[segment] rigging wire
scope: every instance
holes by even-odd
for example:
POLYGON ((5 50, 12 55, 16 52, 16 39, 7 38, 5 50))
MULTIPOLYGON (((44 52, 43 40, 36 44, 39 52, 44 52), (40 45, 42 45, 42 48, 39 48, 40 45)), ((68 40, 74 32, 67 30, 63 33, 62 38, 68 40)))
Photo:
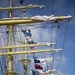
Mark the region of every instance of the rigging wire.
MULTIPOLYGON (((33 26, 33 28, 30 28, 30 30, 36 29, 39 28, 46 28, 53 27, 55 26, 50 26, 50 24, 46 25, 48 24, 43 24, 45 25, 42 24, 39 26, 34 27, 34 26, 35 25, 31 25, 29 26, 33 26), (45 27, 48 26, 50 27, 45 27)), ((18 25, 21 29, 22 31, 22 27, 18 25)))
MULTIPOLYGON (((15 62, 16 64, 15 60, 16 62, 16 55, 14 55, 14 59, 13 57, 14 60, 13 61, 14 65, 13 63, 14 67, 14 70, 17 70, 15 69, 16 67, 15 62)), ((13 32, 13 41, 15 46, 16 46, 15 34, 15 32, 13 32)), ((12 27, 15 29, 13 30, 16 30, 16 26, 12 27)), ((14 52, 16 52, 16 48, 14 50, 14 52)))
MULTIPOLYGON (((54 0, 52 0, 52 15, 54 15, 54 0)), ((51 66, 51 70, 53 67, 54 55, 56 53, 52 52, 52 56, 53 60, 51 66)), ((52 26, 51 28, 51 44, 52 42, 52 26)), ((51 58, 51 54, 50 52, 50 56, 51 58)), ((51 48, 52 50, 52 45, 51 48)), ((52 25, 53 27, 53 24, 52 25)))
MULTIPOLYGON (((57 47, 58 35, 59 35, 60 25, 61 24, 57 23, 56 28, 55 40, 56 45, 54 45, 54 49, 58 48, 57 47)), ((54 57, 53 61, 55 58, 55 51, 54 54, 53 58, 54 57)), ((53 64, 54 66, 54 63, 53 64)))
POLYGON ((67 29, 66 27, 66 32, 64 38, 63 44, 62 47, 62 51, 60 53, 59 60, 58 64, 59 63, 57 67, 57 72, 58 74, 59 65, 60 67, 60 62, 62 58, 62 52, 63 52, 66 39, 67 33, 68 33, 69 25, 70 25, 68 21, 67 29))
POLYGON ((0 60, 0 65, 1 71, 1 75, 3 75, 3 67, 1 63, 1 62, 0 60))
MULTIPOLYGON (((51 41, 52 43, 55 38, 55 43, 58 43, 56 41, 58 37, 58 33, 57 26, 55 26, 56 30, 55 32, 56 32, 55 36, 56 35, 54 39, 52 39, 53 37, 53 32, 54 34, 53 29, 52 27, 51 31, 51 41)), ((55 53, 57 52, 52 52, 51 57, 53 58, 51 66, 51 71, 53 68, 55 56, 55 53)), ((54 49, 56 49, 56 45, 52 46, 51 49, 54 47, 54 49)))
MULTIPOLYGON (((4 69, 6 73, 7 71, 7 57, 6 55, 4 60, 6 61, 4 61, 5 63, 4 69)), ((5 43, 4 43, 6 47, 8 44, 6 41, 7 41, 7 33, 5 35, 5 39, 4 37, 5 43)), ((4 51, 4 52, 8 52, 6 51, 8 50, 4 51)), ((7 31, 7 29, 5 30, 7 31)))
MULTIPOLYGON (((20 40, 22 40, 21 36, 21 32, 20 34, 21 30, 19 33, 20 37, 20 40)), ((20 28, 22 31, 22 27, 18 26, 16 27, 20 28)))
MULTIPOLYGON (((45 31, 42 29, 41 34, 41 43, 43 42, 42 38, 43 39, 42 35, 43 37, 42 33, 45 31)), ((45 59, 43 58, 48 56, 45 56, 43 52, 41 53, 42 59, 45 59)), ((42 47, 41 46, 41 48, 42 48, 42 47)))
POLYGON ((2 39, 5 33, 4 32, 0 38, 0 41, 2 39))
MULTIPOLYGON (((6 58, 8 58, 6 56, 2 56, 1 60, 2 58, 2 63, 3 63, 2 67, 4 71, 7 71, 7 67, 6 62, 7 62, 6 58)), ((3 33, 0 39, 1 41, 3 37, 3 41, 1 42, 3 42, 3 46, 5 46, 5 42, 6 36, 5 37, 6 33, 3 33), (4 36, 4 34, 5 34, 5 35, 4 36)), ((4 31, 6 32, 7 30, 7 26, 4 31)), ((7 52, 3 50, 3 54, 5 52, 7 52)))
POLYGON ((7 26, 4 31, 5 33, 3 33, 1 37, 0 36, 0 40, 3 38, 4 34, 6 34, 7 28, 7 26))
MULTIPOLYGON (((8 46, 9 42, 8 38, 9 38, 8 30, 8 26, 7 25, 7 29, 5 33, 6 33, 5 39, 6 43, 6 46, 8 46)), ((7 72, 8 68, 7 70, 8 66, 8 60, 7 56, 5 56, 6 58, 5 57, 6 63, 5 68, 5 72, 7 72)), ((6 52, 7 54, 7 49, 6 52)))
MULTIPOLYGON (((16 37, 16 33, 14 33, 15 40, 13 41, 15 41, 15 45, 17 45, 16 40, 16 39, 19 39, 19 36, 18 38, 16 37)), ((16 61, 18 61, 18 55, 15 56, 16 61)), ((15 29, 17 32, 17 26, 15 24, 15 29)), ((14 50, 17 51, 17 49, 14 50)))
MULTIPOLYGON (((57 45, 58 36, 59 32, 59 27, 58 29, 57 24, 55 28, 56 30, 55 36, 54 40, 57 45)), ((53 60, 51 66, 51 70, 52 70, 54 65, 55 55, 56 52, 52 52, 52 56, 53 60)), ((56 49, 56 45, 54 45, 54 49, 56 49)))
MULTIPOLYGON (((16 62, 17 64, 16 60, 17 62, 19 57, 18 56, 18 55, 15 55, 14 62, 12 63, 15 63, 14 66, 14 68, 15 66, 14 71, 16 70, 17 72, 18 70, 16 67, 16 62)), ((14 32, 13 32, 14 44, 14 45, 18 44, 16 42, 16 36, 15 38, 16 33, 14 32)), ((14 28, 16 30, 17 30, 15 25, 14 28)), ((18 49, 13 50, 16 52, 17 50, 18 49)), ((19 36, 21 36, 20 34, 19 36)), ((20 66, 19 68, 21 68, 20 66)))
MULTIPOLYGON (((36 25, 29 25, 27 26, 31 26, 34 28, 30 28, 30 30, 36 29, 39 28, 46 28, 55 27, 57 25, 50 26, 50 24, 47 24, 49 25, 45 24, 43 25, 42 23, 42 26, 38 26, 34 27, 34 26, 36 25), (43 26, 47 26, 46 25, 48 26, 47 27, 43 27, 43 26)), ((66 21, 62 22, 64 23, 59 23, 63 25, 68 22, 66 21)), ((22 27, 18 25, 16 26, 19 26, 22 30, 22 27)), ((12 31, 15 32, 21 32, 17 30, 18 31, 12 31)), ((1 33, 6 33, 4 32, 0 32, 1 33)), ((52 23, 51 22, 51 24, 52 24, 52 23)))
POLYGON ((52 15, 54 15, 54 0, 52 0, 52 15))
MULTIPOLYGON (((54 58, 55 52, 52 52, 52 58, 53 58, 51 66, 51 71, 53 67, 54 58)), ((52 15, 54 15, 54 0, 52 0, 52 15)), ((52 42, 52 26, 51 28, 51 44, 52 42)), ((50 52, 50 56, 51 58, 51 54, 50 52)), ((51 48, 52 50, 52 45, 51 48)), ((52 23, 52 25, 53 25, 53 24, 52 23)))
MULTIPOLYGON (((51 44, 52 42, 52 26, 50 30, 51 32, 50 37, 51 35, 50 39, 51 37, 51 44)), ((50 59, 52 55, 52 59, 53 58, 52 54, 53 56, 53 52, 51 53, 50 51, 50 59)), ((50 70, 52 67, 52 62, 50 65, 50 70)), ((51 48, 52 50, 52 46, 50 46, 51 48)), ((53 24, 52 23, 52 25, 53 25, 53 24)))
MULTIPOLYGON (((38 27, 30 28, 30 30, 31 30, 39 28, 47 28, 52 27, 50 26, 46 27, 40 26, 36 26, 38 27)), ((18 31, 12 31, 15 32, 22 32, 20 31, 16 30, 18 31)), ((19 26, 21 30, 23 28, 19 26)), ((0 32, 1 33, 6 33, 4 32, 0 32)), ((55 26, 51 26, 53 27, 55 27, 55 26)))

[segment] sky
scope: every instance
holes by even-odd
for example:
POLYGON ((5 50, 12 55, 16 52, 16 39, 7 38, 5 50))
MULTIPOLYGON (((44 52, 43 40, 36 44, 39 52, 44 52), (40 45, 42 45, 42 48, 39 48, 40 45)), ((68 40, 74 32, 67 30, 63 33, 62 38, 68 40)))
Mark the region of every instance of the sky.
MULTIPOLYGON (((29 17, 39 15, 43 16, 44 15, 50 16, 52 13, 52 9, 55 9, 54 10, 54 15, 59 16, 65 16, 70 15, 74 18, 69 22, 69 25, 67 22, 63 24, 61 24, 60 31, 59 30, 59 35, 57 43, 57 47, 59 48, 63 48, 62 55, 62 61, 60 61, 61 63, 59 67, 59 72, 66 73, 66 74, 75 75, 75 57, 74 59, 75 55, 75 1, 73 0, 54 0, 54 8, 53 8, 52 3, 53 0, 35 0, 37 1, 33 0, 25 0, 23 4, 20 4, 19 0, 13 0, 13 6, 19 6, 33 4, 47 5, 42 9, 38 9, 40 8, 34 9, 27 9, 26 13, 26 17, 29 17), (67 34, 66 32, 67 29, 67 34), (65 36, 66 33, 66 38, 65 36), (64 39, 65 37, 65 41, 64 39)), ((35 40, 38 39, 36 42, 41 42, 41 41, 45 42, 49 42, 50 36, 51 32, 50 34, 50 28, 44 28, 44 26, 42 26, 42 28, 32 29, 34 28, 36 27, 34 26, 35 27, 30 26, 30 27, 32 30, 33 36, 35 39, 35 40), (36 38, 35 36, 36 34, 36 38)), ((13 13, 13 17, 23 17, 23 13, 22 10, 14 10, 13 13)), ((9 6, 9 0, 0 0, 0 7, 5 7, 9 6)), ((4 18, 5 16, 7 19, 8 15, 8 11, 0 11, 0 19, 4 18)), ((53 33, 53 39, 55 36, 55 31, 56 31, 54 28, 53 33)), ((43 24, 46 25, 50 25, 52 24, 46 23, 43 24)), ((34 25, 36 25, 37 26, 42 24, 40 23, 39 23, 34 25)), ((0 26, 0 32, 2 31, 0 26)), ((0 36, 0 38, 2 34, 1 32, 0 36)), ((21 30, 19 29, 21 28, 17 29, 17 30, 21 30)), ((23 35, 22 33, 21 35, 23 35)), ((55 64, 57 64, 56 62, 55 64)), ((4 29, 3 30, 4 32, 4 29)))

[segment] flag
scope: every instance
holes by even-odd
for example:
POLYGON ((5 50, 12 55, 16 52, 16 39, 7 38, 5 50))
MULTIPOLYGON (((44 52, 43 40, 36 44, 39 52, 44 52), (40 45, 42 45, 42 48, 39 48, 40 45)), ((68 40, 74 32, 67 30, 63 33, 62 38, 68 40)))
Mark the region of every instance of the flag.
POLYGON ((36 64, 34 65, 35 67, 35 69, 41 69, 42 71, 42 67, 40 65, 36 64))
POLYGON ((33 58, 34 59, 34 63, 40 63, 40 59, 39 61, 35 55, 33 58))
POLYGON ((35 75, 36 75, 36 73, 33 69, 32 71, 32 74, 35 75))
POLYGON ((22 30, 22 32, 23 32, 25 36, 30 36, 31 37, 32 36, 31 32, 29 32, 26 30, 22 30))
MULTIPOLYGON (((28 40, 28 44, 34 44, 34 42, 32 38, 31 38, 28 40)), ((29 48, 32 50, 35 50, 34 46, 33 46, 29 48)))
POLYGON ((34 59, 35 64, 36 63, 40 63, 40 60, 34 59))
POLYGON ((31 50, 35 50, 35 48, 34 47, 30 47, 31 50))

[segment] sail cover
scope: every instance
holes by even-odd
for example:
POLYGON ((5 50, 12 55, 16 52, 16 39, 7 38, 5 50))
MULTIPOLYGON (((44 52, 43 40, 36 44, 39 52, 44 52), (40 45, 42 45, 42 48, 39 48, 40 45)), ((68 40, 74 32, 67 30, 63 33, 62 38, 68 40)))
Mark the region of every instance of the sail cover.
POLYGON ((70 16, 58 16, 50 15, 52 16, 47 16, 43 15, 45 16, 41 16, 37 15, 39 16, 27 17, 18 17, 6 18, 1 19, 4 20, 22 20, 20 19, 25 20, 33 20, 46 21, 50 21, 63 20, 68 19, 68 20, 72 19, 72 16, 68 15, 70 16))

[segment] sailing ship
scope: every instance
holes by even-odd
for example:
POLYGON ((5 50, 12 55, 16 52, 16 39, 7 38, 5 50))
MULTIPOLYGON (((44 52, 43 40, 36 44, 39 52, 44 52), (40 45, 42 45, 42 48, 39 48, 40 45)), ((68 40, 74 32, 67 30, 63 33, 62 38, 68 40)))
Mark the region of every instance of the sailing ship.
MULTIPOLYGON (((1 36, 0 41, 2 41, 2 44, 0 48, 0 54, 2 61, 0 61, 0 75, 69 75, 67 74, 62 74, 57 72, 58 70, 53 68, 54 58, 54 54, 57 53, 61 53, 62 51, 63 50, 56 47, 57 40, 57 36, 56 35, 54 39, 52 39, 54 37, 51 35, 51 39, 51 40, 47 42, 41 41, 42 42, 37 41, 37 38, 35 37, 33 39, 33 32, 34 34, 36 36, 34 31, 37 28, 40 28, 44 26, 44 29, 48 26, 47 28, 50 27, 52 29, 52 27, 55 27, 56 28, 55 35, 57 34, 58 36, 58 30, 60 27, 61 21, 65 21, 69 22, 72 18, 72 16, 68 15, 70 16, 54 16, 53 14, 50 16, 41 16, 37 15, 39 16, 27 17, 25 16, 26 12, 26 9, 35 8, 43 8, 46 6, 44 5, 35 5, 29 4, 31 5, 23 6, 13 7, 12 4, 12 0, 10 0, 10 6, 5 8, 4 7, 0 7, 0 11, 8 10, 9 12, 9 18, 4 18, 0 19, 0 27, 4 27, 5 28, 5 32, 0 33, 1 36), (22 17, 13 17, 13 10, 17 10, 18 8, 18 10, 25 9, 23 10, 24 16, 22 17), (48 25, 43 25, 45 24, 41 25, 38 23, 48 23, 48 25), (23 27, 22 25, 23 23, 23 27), (32 30, 33 28, 34 30, 32 30), (55 42, 54 40, 55 38, 55 42), (36 24, 36 27, 35 26, 36 24)), ((40 37, 39 39, 43 40, 41 39, 47 36, 45 34, 44 37, 40 37)), ((24 1, 25 0, 20 0, 21 5, 24 1)), ((61 62, 57 59, 56 61, 57 61, 61 62)), ((52 34, 52 31, 51 32, 50 34, 52 34)), ((41 35, 43 34, 42 32, 41 35)))

